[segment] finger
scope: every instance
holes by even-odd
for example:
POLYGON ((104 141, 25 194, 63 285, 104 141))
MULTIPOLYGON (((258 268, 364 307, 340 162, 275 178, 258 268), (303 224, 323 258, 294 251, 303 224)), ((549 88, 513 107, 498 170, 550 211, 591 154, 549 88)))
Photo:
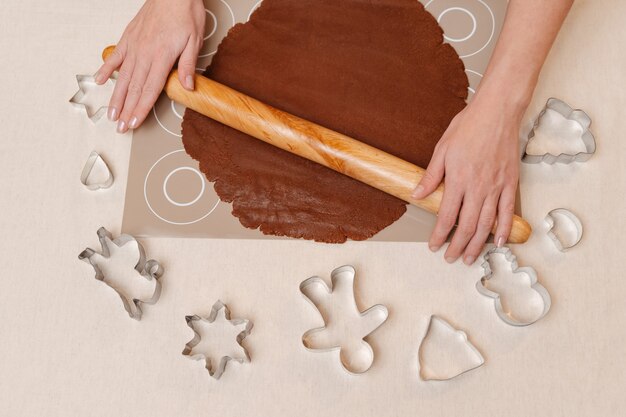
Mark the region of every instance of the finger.
POLYGON ((516 184, 505 187, 500 197, 498 206, 497 225, 496 232, 494 236, 494 241, 498 247, 502 247, 507 241, 511 231, 515 206, 515 201, 517 189, 517 184, 516 184))
POLYGON ((425 198, 435 191, 443 179, 445 171, 445 151, 442 149, 436 149, 422 178, 412 194, 412 198, 421 199, 425 198))
POLYGON ((461 255, 469 242, 476 233, 478 221, 485 198, 479 195, 466 193, 463 202, 459 217, 459 222, 457 227, 454 232, 454 235, 448 247, 444 256, 447 262, 451 263, 457 260, 461 255))
POLYGON ((143 91, 130 119, 129 128, 134 129, 140 126, 143 122, 159 97, 167 79, 168 74, 174 63, 172 62, 159 61, 154 63, 151 68, 149 74, 143 87, 143 91))
POLYGON ((467 266, 473 264, 476 259, 480 254, 486 241, 488 238, 496 219, 498 203, 498 197, 494 194, 486 199, 481 209, 475 234, 474 235, 465 248, 464 257, 464 262, 467 266))
POLYGON ((179 59, 178 66, 178 75, 181 83, 187 90, 194 91, 194 80, 198 56, 202 43, 202 37, 190 36, 186 46, 179 59))
POLYGON ((145 83, 151 67, 151 63, 148 59, 144 58, 137 61, 131 80, 129 84, 125 100, 121 111, 117 129, 119 133, 125 133, 128 129, 137 124, 137 120, 133 119, 134 110, 143 92, 145 83))
POLYGON ((119 70, 114 90, 109 103, 108 116, 111 121, 117 121, 118 119, 125 100, 129 84, 132 76, 135 63, 133 58, 127 57, 122 64, 119 70))
POLYGON ((100 85, 110 78, 114 71, 118 69, 122 64, 125 58, 126 54, 126 49, 125 42, 121 42, 120 44, 116 46, 114 50, 106 59, 94 76, 95 82, 100 85))
POLYGON ((453 185, 449 185, 444 192, 441 205, 439 210, 436 224, 429 241, 429 248, 433 251, 437 251, 445 242, 450 232, 456 223, 456 222, 463 197, 463 193, 460 188, 453 185))

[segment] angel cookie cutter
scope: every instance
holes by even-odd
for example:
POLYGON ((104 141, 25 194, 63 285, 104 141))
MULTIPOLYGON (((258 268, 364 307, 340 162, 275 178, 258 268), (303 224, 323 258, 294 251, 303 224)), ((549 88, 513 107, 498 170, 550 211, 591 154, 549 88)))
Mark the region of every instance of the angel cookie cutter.
MULTIPOLYGON (((102 249, 100 254, 89 247, 79 254, 78 259, 90 264, 95 271, 95 279, 103 282, 112 288, 120 297, 126 310, 131 318, 140 321, 142 314, 141 304, 154 304, 158 301, 161 291, 160 277, 163 273, 163 269, 157 260, 147 260, 143 246, 132 236, 123 234, 114 239, 111 234, 102 226, 97 232, 102 249), (120 277, 109 276, 107 265, 116 254, 126 250, 132 251, 134 266, 136 281, 139 285, 135 294, 128 293, 117 285, 120 277)), ((111 268, 112 274, 120 273, 120 269, 111 268)))

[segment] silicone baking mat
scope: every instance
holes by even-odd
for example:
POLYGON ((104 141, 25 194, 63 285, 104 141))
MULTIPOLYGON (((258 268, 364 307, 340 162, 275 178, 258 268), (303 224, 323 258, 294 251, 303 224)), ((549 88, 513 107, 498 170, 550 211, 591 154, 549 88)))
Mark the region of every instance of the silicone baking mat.
MULTIPOLYGON (((221 202, 212 187, 198 168, 198 164, 184 152, 181 137, 181 123, 185 108, 173 102, 163 94, 155 105, 151 114, 133 136, 122 230, 137 236, 273 239, 257 230, 245 229, 231 213, 231 204, 221 202)), ((453 46, 464 61, 470 84, 469 93, 470 98, 480 82, 502 25, 507 5, 507 0, 423 0, 426 9, 434 15, 444 29, 445 41, 453 46)), ((209 65, 218 45, 231 27, 237 23, 246 21, 262 1, 256 0, 204 0, 207 16, 204 46, 199 56, 198 71, 209 65)), ((435 222, 433 215, 410 205, 405 215, 399 220, 376 235, 370 240, 391 241, 427 241, 435 222)))

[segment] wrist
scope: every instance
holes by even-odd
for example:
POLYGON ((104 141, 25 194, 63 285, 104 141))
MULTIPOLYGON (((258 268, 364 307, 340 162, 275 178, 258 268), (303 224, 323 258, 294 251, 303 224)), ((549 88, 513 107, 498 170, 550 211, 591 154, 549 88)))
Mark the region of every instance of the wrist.
POLYGON ((478 90, 472 99, 472 103, 476 104, 480 107, 488 107, 515 119, 521 120, 527 108, 532 97, 533 90, 515 83, 506 83, 499 80, 484 78, 478 90))

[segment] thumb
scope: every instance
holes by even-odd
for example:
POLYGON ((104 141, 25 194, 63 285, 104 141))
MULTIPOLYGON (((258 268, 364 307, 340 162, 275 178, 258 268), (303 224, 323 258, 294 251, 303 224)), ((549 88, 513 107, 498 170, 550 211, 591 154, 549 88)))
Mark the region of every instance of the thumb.
POLYGON ((444 176, 445 170, 444 158, 445 152, 439 150, 434 153, 428 166, 417 186, 412 193, 412 197, 416 199, 424 199, 433 192, 434 192, 442 181, 444 176))
POLYGON ((196 65, 201 44, 201 42, 196 42, 193 36, 189 38, 188 42, 180 56, 178 63, 178 74, 180 83, 188 90, 193 91, 195 86, 194 80, 196 69, 196 65))

